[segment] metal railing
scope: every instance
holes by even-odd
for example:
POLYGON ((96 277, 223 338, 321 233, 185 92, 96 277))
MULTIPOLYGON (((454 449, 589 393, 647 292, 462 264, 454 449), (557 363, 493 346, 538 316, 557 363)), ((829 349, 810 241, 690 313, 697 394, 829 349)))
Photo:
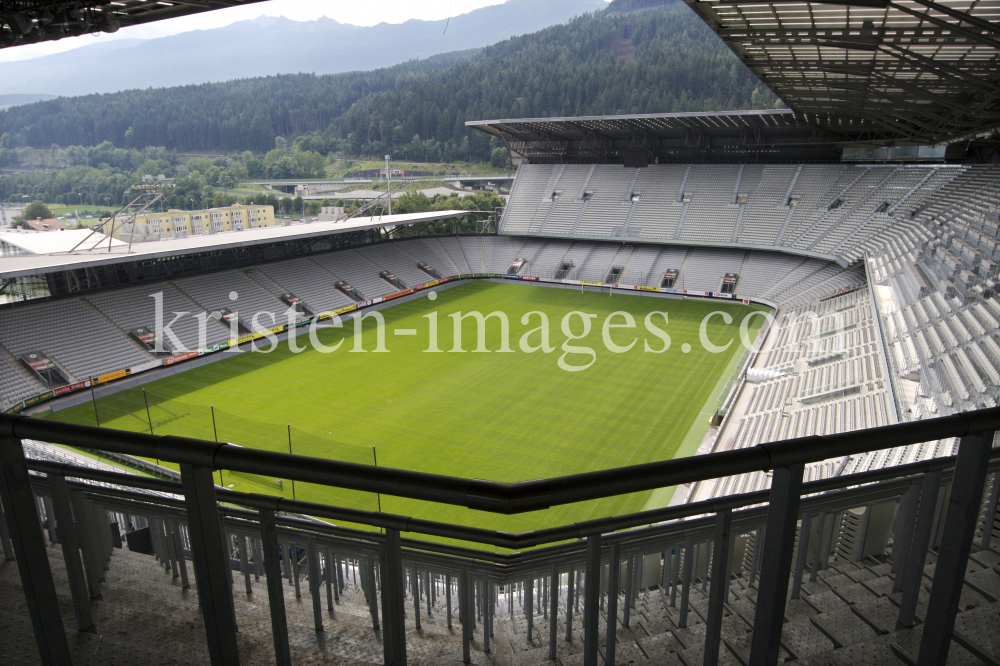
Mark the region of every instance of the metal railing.
MULTIPOLYGON (((619 564, 646 553, 679 553, 662 578, 677 590, 681 552, 684 559, 682 617, 691 580, 692 544, 712 542, 704 663, 718 663, 734 535, 754 530, 757 554, 751 580, 759 580, 748 663, 773 664, 778 661, 789 585, 794 599, 804 570, 809 519, 879 502, 898 502, 892 554, 901 601, 898 627, 913 626, 925 559, 933 530, 940 542, 917 664, 944 663, 950 645, 964 576, 981 511, 988 473, 1000 467, 1000 450, 993 449, 994 433, 1000 426, 1000 408, 829 436, 804 437, 726 452, 547 479, 510 483, 461 478, 289 455, 185 438, 155 436, 6 415, 0 416, 0 491, 7 530, 43 663, 71 663, 36 503, 38 493, 48 496, 58 525, 86 520, 87 512, 73 503, 82 495, 106 504, 156 506, 166 526, 184 522, 212 664, 239 664, 228 533, 256 534, 266 575, 277 663, 290 663, 281 584, 278 530, 297 529, 310 567, 317 566, 323 549, 354 553, 370 573, 366 593, 376 629, 380 602, 384 663, 398 665, 407 663, 404 601, 408 569, 445 572, 458 578, 460 620, 479 607, 489 623, 495 586, 552 575, 553 588, 562 572, 582 574, 584 664, 614 663, 620 585, 635 593, 634 579, 619 580, 619 564), (442 503, 501 514, 517 514, 566 504, 752 472, 771 472, 770 490, 524 532, 506 532, 240 492, 215 487, 212 472, 219 469, 442 503), (180 483, 25 458, 21 439, 30 439, 112 453, 159 459, 180 465, 180 483), (951 437, 961 438, 957 456, 803 483, 804 464, 951 437), (283 516, 283 512, 380 528, 379 533, 283 516), (508 552, 403 537, 404 533, 449 539, 514 551, 508 552), (601 608, 606 605, 609 618, 602 656, 599 651, 601 608), (946 505, 937 510, 938 492, 954 478, 946 505)), ((87 531, 63 529, 67 572, 80 626, 86 625, 87 585, 100 546, 72 537, 87 531)), ((462 621, 463 660, 469 664, 473 621, 462 621)), ((1000 473, 994 473, 987 509, 995 512, 1000 473)), ((550 658, 556 658, 556 621, 551 621, 550 658)), ((489 631, 483 631, 484 650, 489 652, 489 631)), ((168 542, 177 529, 159 533, 168 542)))

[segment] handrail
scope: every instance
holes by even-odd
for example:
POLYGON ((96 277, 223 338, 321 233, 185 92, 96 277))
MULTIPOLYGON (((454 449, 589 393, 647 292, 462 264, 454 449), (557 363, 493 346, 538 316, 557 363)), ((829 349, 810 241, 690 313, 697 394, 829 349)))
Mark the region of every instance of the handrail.
POLYGON ((22 415, 0 415, 0 437, 41 440, 53 443, 159 459, 178 464, 256 474, 264 474, 299 481, 436 502, 503 514, 523 513, 566 504, 728 476, 773 469, 940 439, 1000 430, 1000 406, 927 420, 830 435, 801 437, 742 449, 558 477, 510 483, 464 478, 307 457, 238 447, 229 444, 171 436, 160 436, 37 419, 22 415))
MULTIPOLYGON (((489 545, 514 550, 569 540, 582 539, 595 534, 606 534, 632 528, 767 503, 771 494, 769 489, 610 517, 600 518, 564 525, 519 532, 493 530, 420 519, 402 515, 332 506, 274 496, 216 488, 218 501, 246 507, 293 513, 421 534, 489 545)), ((802 487, 803 496, 909 477, 935 470, 945 470, 954 465, 956 458, 952 456, 937 458, 886 468, 806 482, 802 487)), ((37 472, 180 495, 184 489, 180 482, 96 469, 65 463, 30 459, 27 463, 29 469, 37 472)), ((1000 450, 996 450, 992 458, 1000 461, 1000 450)))

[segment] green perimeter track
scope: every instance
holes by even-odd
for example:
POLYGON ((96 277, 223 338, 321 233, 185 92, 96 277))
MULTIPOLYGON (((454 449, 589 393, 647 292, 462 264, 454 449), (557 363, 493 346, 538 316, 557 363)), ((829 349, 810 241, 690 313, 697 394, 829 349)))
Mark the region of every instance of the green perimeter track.
MULTIPOLYGON (((304 331, 297 338, 308 350, 295 354, 284 341, 272 353, 243 353, 143 385, 151 408, 148 419, 141 389, 131 389, 97 400, 102 426, 141 432, 153 432, 229 442, 277 451, 288 451, 288 423, 295 454, 371 464, 374 446, 379 466, 510 482, 585 472, 672 458, 706 407, 731 363, 743 352, 738 325, 749 312, 765 308, 721 301, 665 299, 476 281, 436 292, 438 299, 420 298, 385 309, 387 353, 375 353, 375 320, 364 322, 363 353, 352 353, 354 324, 319 330, 319 341, 329 346, 345 340, 337 351, 324 354, 310 348, 304 331), (596 314, 588 337, 568 343, 593 348, 598 358, 588 370, 567 373, 556 365, 567 337, 561 332, 562 317, 573 310, 596 314), (492 353, 476 353, 476 321, 463 320, 463 353, 453 353, 453 312, 507 313, 512 353, 499 353, 501 334, 496 317, 487 321, 486 346, 492 353), (520 318, 532 310, 547 313, 553 353, 523 353, 518 343, 524 333, 539 326, 537 314, 524 326, 520 318), (633 314, 637 329, 611 329, 611 339, 622 347, 637 342, 628 353, 611 353, 602 342, 602 323, 615 310, 633 314), (725 325, 721 316, 712 316, 706 333, 714 345, 734 341, 724 353, 708 353, 698 341, 702 319, 715 310, 732 314, 733 324, 725 325), (663 354, 644 352, 644 341, 658 351, 664 344, 643 325, 647 313, 668 311, 669 324, 657 315, 652 321, 671 336, 670 348, 663 354), (437 312, 439 353, 428 353, 428 314, 437 312), (416 329, 416 336, 395 336, 394 329, 416 329), (682 353, 683 342, 691 345, 690 353, 682 353)), ((382 511, 514 532, 643 510, 651 491, 512 516, 505 516, 396 497, 380 497, 382 511)), ((371 494, 296 483, 296 499, 375 510, 380 500, 371 494)), ((222 481, 238 490, 292 496, 291 483, 226 473, 222 481)), ((94 425, 94 405, 86 403, 46 416, 61 420, 94 425)), ((570 365, 585 365, 590 357, 577 353, 566 357, 570 365)), ((582 332, 582 321, 574 316, 570 330, 577 336, 582 332)), ((751 340, 764 319, 758 315, 751 320, 751 340)), ((537 331, 528 338, 533 346, 542 342, 537 331)))

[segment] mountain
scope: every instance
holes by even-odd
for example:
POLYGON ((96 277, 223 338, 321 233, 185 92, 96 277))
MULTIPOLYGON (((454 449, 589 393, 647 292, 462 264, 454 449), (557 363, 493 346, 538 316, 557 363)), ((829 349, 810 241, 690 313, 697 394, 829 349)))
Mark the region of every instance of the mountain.
POLYGON ((15 106, 32 103, 55 98, 55 95, 41 94, 0 94, 0 110, 15 106))
POLYGON ((444 54, 375 71, 320 76, 301 74, 258 78, 157 90, 153 89, 45 101, 0 112, 0 144, 8 147, 95 146, 105 141, 126 149, 160 146, 179 151, 268 152, 280 136, 297 150, 354 155, 383 155, 390 152, 409 160, 489 159, 495 146, 486 135, 463 126, 470 119, 765 108, 776 105, 776 98, 684 3, 674 0, 632 0, 632 4, 659 4, 652 8, 622 13, 618 1, 604 10, 475 51, 444 54))
POLYGON ((215 29, 193 31, 156 39, 114 41, 77 48, 71 51, 33 59, 0 64, 0 93, 45 93, 69 96, 134 89, 158 88, 290 73, 326 74, 377 69, 446 52, 482 47, 518 35, 531 33, 581 14, 608 7, 606 0, 510 0, 503 4, 486 7, 443 21, 410 20, 400 24, 381 24, 367 28, 343 24, 327 18, 302 23, 279 17, 262 17, 215 29))

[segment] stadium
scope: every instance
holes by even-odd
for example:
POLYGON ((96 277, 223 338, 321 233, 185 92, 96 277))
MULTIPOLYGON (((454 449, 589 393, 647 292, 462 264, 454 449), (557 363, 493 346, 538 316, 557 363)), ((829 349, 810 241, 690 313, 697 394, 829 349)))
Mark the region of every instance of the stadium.
MULTIPOLYGON (((470 121, 467 128, 503 140, 516 174, 503 210, 370 215, 133 243, 86 232, 44 242, 5 234, 0 273, 9 302, 0 307, 0 495, 3 556, 0 663, 425 664, 994 664, 1000 662, 1000 452, 992 444, 1000 421, 1000 244, 1000 33, 997 4, 918 0, 755 4, 694 0, 686 2, 783 102, 783 109, 470 121)), ((123 26, 204 8, 124 2, 123 26)))

